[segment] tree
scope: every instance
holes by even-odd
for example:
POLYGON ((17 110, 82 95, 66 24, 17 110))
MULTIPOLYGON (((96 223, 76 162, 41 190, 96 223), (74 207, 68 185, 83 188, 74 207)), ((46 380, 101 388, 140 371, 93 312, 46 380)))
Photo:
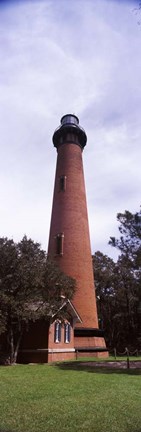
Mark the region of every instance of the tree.
POLYGON ((124 351, 125 347, 127 346, 132 349, 140 348, 141 342, 141 258, 141 212, 133 214, 126 210, 124 213, 118 213, 117 217, 119 224, 120 237, 117 239, 113 237, 110 238, 110 244, 119 249, 120 253, 119 257, 116 263, 110 258, 100 252, 96 252, 93 258, 94 266, 94 275, 95 279, 97 303, 100 326, 104 329, 106 341, 109 348, 117 347, 118 351, 124 351))
POLYGON ((115 333, 115 329, 114 322, 113 318, 115 313, 115 264, 113 260, 106 255, 102 254, 101 252, 97 251, 93 257, 92 256, 93 262, 94 275, 96 291, 97 307, 98 311, 99 323, 100 327, 104 330, 106 342, 108 347, 114 346, 115 333))
POLYGON ((115 345, 120 351, 124 351, 124 348, 127 346, 133 349, 138 347, 138 313, 137 313, 139 301, 139 295, 138 285, 136 279, 132 270, 129 265, 129 263, 125 256, 122 254, 119 258, 116 264, 116 276, 115 292, 116 308, 114 318, 115 325, 116 331, 115 345))
POLYGON ((111 236, 109 244, 119 249, 121 253, 116 266, 118 279, 117 280, 116 296, 120 301, 120 309, 118 306, 115 318, 118 322, 118 329, 120 344, 128 343, 128 345, 136 346, 141 342, 140 329, 140 317, 141 293, 141 211, 134 214, 126 210, 124 213, 118 213, 117 218, 120 224, 119 229, 121 235, 119 239, 111 236))
POLYGON ((9 240, 6 238, 0 238, 0 329, 2 348, 10 358, 10 363, 16 362, 20 341, 24 330, 30 321, 34 321, 43 317, 50 321, 53 315, 58 312, 61 314, 62 295, 71 299, 75 289, 75 281, 61 272, 57 266, 47 258, 45 252, 41 249, 39 244, 24 236, 21 242, 16 244, 13 240, 9 240))
POLYGON ((109 245, 110 243, 110 245, 119 249, 121 253, 129 259, 131 264, 134 264, 134 268, 139 267, 141 267, 141 210, 138 212, 134 214, 126 210, 124 213, 118 213, 117 215, 117 219, 120 224, 119 226, 119 230, 121 235, 119 239, 117 239, 114 237, 110 237, 109 245))

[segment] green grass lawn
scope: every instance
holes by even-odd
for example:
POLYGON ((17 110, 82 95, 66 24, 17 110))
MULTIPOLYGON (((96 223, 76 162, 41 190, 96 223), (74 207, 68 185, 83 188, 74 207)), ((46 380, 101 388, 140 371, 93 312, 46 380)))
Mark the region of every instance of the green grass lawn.
POLYGON ((11 367, 0 367, 0 432, 76 432, 80 431, 91 432, 141 432, 141 379, 140 370, 133 369, 127 370, 120 370, 97 368, 93 368, 89 365, 85 366, 80 362, 59 363, 54 365, 18 365, 11 367))

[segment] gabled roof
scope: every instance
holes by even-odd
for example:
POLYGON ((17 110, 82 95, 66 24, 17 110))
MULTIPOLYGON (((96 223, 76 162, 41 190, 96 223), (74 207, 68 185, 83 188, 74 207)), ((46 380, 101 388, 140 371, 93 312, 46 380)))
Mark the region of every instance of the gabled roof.
MULTIPOLYGON (((80 316, 76 310, 72 303, 69 299, 65 299, 65 298, 64 296, 64 301, 62 303, 62 304, 57 313, 65 307, 67 307, 68 312, 69 312, 73 319, 75 319, 75 322, 78 323, 82 323, 82 320, 80 316)), ((55 314, 51 316, 53 317, 51 318, 54 318, 56 314, 55 314)), ((63 299, 63 295, 62 298, 63 299)))

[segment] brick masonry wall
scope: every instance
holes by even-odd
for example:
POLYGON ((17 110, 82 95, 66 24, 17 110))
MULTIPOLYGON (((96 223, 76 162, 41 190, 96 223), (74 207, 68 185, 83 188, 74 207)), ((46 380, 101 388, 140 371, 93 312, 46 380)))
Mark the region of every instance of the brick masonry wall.
POLYGON ((48 354, 48 363, 55 362, 59 361, 72 360, 76 358, 76 354, 74 353, 68 353, 62 352, 64 353, 52 353, 48 354))
POLYGON ((49 336, 48 345, 49 349, 70 349, 74 348, 74 332, 72 326, 71 327, 71 334, 70 341, 69 343, 65 343, 64 340, 64 325, 62 322, 61 333, 61 341, 57 343, 56 344, 54 336, 55 334, 55 323, 54 323, 50 326, 49 331, 49 336))
POLYGON ((60 146, 58 152, 56 172, 53 203, 51 222, 49 241, 48 252, 56 261, 62 270, 67 274, 75 278, 77 282, 77 290, 74 298, 73 303, 83 322, 82 327, 98 327, 97 314, 92 265, 90 242, 87 209, 82 157, 82 151, 80 147, 73 143, 68 143, 60 146), (64 245, 63 256, 56 256, 56 235, 60 233, 64 233, 64 245), (59 191, 59 178, 64 175, 66 176, 66 191, 59 191))
POLYGON ((99 346, 104 348, 105 347, 105 343, 104 338, 94 337, 75 337, 75 347, 80 347, 78 348, 84 347, 84 346, 88 348, 88 347, 90 348, 99 347, 99 346))
POLYGON ((64 332, 64 325, 62 322, 61 335, 61 341, 57 343, 56 344, 54 336, 55 334, 55 323, 53 323, 50 327, 49 331, 49 335, 48 348, 53 352, 49 352, 48 355, 48 362, 60 361, 67 360, 72 360, 76 357, 76 353, 72 350, 74 350, 74 335, 73 326, 71 326, 71 336, 70 341, 69 343, 65 343, 64 340, 65 333, 64 332))

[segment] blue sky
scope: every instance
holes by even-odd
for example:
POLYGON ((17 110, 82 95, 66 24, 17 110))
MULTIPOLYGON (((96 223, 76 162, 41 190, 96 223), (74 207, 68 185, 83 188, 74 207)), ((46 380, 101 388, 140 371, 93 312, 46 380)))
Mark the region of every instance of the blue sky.
POLYGON ((47 249, 56 161, 56 151, 53 147, 52 136, 63 115, 69 112, 75 113, 80 118, 80 123, 87 133, 88 141, 83 153, 92 252, 99 250, 113 257, 114 253, 108 243, 109 237, 118 234, 116 214, 127 209, 134 212, 139 210, 140 202, 141 171, 140 167, 141 149, 141 59, 140 51, 141 43, 141 10, 137 1, 91 0, 39 0, 0 2, 0 113, 0 165, 0 191, 1 213, 0 236, 7 236, 17 241, 25 234, 37 241, 41 242, 43 248, 47 249))

